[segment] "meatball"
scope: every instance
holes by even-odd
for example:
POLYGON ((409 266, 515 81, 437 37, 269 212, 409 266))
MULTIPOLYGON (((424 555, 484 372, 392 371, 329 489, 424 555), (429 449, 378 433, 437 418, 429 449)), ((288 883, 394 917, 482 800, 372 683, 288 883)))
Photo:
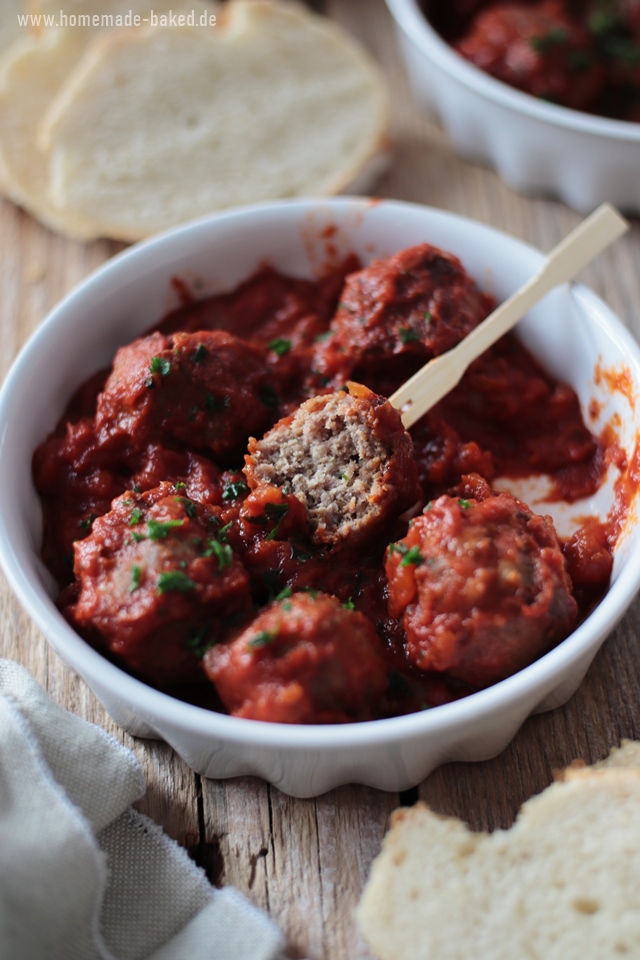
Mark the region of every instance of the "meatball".
POLYGON ((557 0, 544 0, 531 6, 513 2, 498 3, 479 13, 467 35, 455 45, 458 52, 483 70, 500 80, 527 93, 579 110, 593 109, 602 88, 604 78, 603 69, 592 49, 591 39, 586 29, 570 18, 557 0))
POLYGON ((241 456, 248 434, 262 431, 273 422, 277 399, 268 382, 268 364, 256 349, 228 334, 218 331, 166 336, 156 332, 120 349, 116 354, 113 370, 98 398, 96 420, 97 429, 112 435, 121 436, 135 449, 140 450, 152 441, 171 442, 209 453, 222 462, 241 456))
POLYGON ((387 686, 387 677, 381 643, 371 622, 362 613, 343 607, 337 599, 326 594, 299 593, 270 605, 233 641, 212 647, 204 657, 204 668, 216 687, 221 700, 232 715, 257 720, 294 723, 339 723, 374 719, 377 705, 387 686))
POLYGON ((476 687, 485 687, 513 674, 550 649, 570 632, 576 620, 577 608, 561 549, 550 517, 535 516, 527 506, 510 495, 501 493, 477 500, 442 495, 411 523, 407 536, 387 549, 386 568, 389 584, 389 609, 392 616, 402 617, 409 661, 422 670, 445 672, 476 687))
POLYGON ((255 491, 262 483, 277 487, 286 495, 293 494, 305 507, 315 543, 328 545, 361 543, 376 534, 392 519, 413 505, 419 497, 419 493, 412 441, 402 424, 399 413, 384 399, 359 384, 350 383, 341 391, 305 401, 294 414, 281 420, 259 441, 251 438, 245 469, 249 486, 255 491))
POLYGON ((492 300, 480 292, 456 257, 427 244, 423 244, 399 252, 384 260, 375 261, 366 268, 347 277, 338 308, 330 327, 330 336, 317 344, 314 366, 320 376, 339 386, 349 379, 365 383, 372 389, 387 396, 426 362, 452 348, 486 317, 493 305, 492 300))
POLYGON ((123 662, 136 675, 160 687, 201 678, 200 657, 208 644, 224 636, 235 616, 252 607, 247 574, 228 543, 224 527, 220 528, 217 508, 199 504, 183 496, 177 496, 173 485, 166 483, 141 495, 129 492, 114 500, 110 512, 94 521, 90 536, 74 544, 77 597, 63 612, 78 631, 123 662))
POLYGON ((225 486, 223 472, 211 461, 188 450, 182 451, 172 450, 159 443, 150 443, 137 461, 135 470, 127 486, 139 492, 150 490, 163 482, 174 483, 177 491, 198 502, 219 505, 224 498, 225 486))

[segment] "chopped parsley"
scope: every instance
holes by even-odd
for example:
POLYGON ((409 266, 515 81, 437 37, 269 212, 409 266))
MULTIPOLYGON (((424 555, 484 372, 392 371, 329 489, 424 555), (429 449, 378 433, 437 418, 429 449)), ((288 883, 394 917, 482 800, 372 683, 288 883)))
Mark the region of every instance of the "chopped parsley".
POLYGON ((233 560, 233 552, 231 546, 225 543, 221 543, 218 539, 208 539, 207 546, 203 552, 203 557, 214 557, 218 560, 219 570, 231 567, 233 560))
POLYGON ((274 597, 274 601, 277 602, 288 599, 292 595, 292 591, 291 587, 287 585, 274 597))
POLYGON ((208 413, 216 413, 226 408, 230 408, 231 399, 229 395, 222 397, 217 397, 210 393, 208 393, 205 402, 205 407, 208 413))
POLYGON ((193 361, 197 363, 202 363, 208 354, 207 350, 203 344, 199 344, 193 356, 193 361))
POLYGON ((430 311, 426 311, 424 315, 424 319, 423 317, 425 323, 428 324, 431 322, 432 318, 432 314, 430 311))
POLYGON ((420 553, 418 547, 414 546, 407 551, 400 562, 401 566, 413 565, 418 566, 424 562, 424 558, 420 553))
POLYGON ((157 585, 158 594, 164 594, 170 592, 177 592, 186 593, 197 589, 197 584, 181 570, 176 570, 161 573, 158 578, 157 585))
POLYGON ((186 483, 182 481, 176 481, 175 485, 174 485, 176 492, 186 491, 187 487, 186 488, 186 483))
POLYGON ((94 520, 97 519, 98 515, 94 513, 90 513, 90 515, 82 520, 80 524, 81 529, 86 530, 90 529, 94 520))
POLYGON ((143 511, 138 507, 134 507, 131 513, 129 520, 129 526, 135 526, 140 523, 143 518, 143 511))
POLYGON ((209 625, 205 625, 194 631, 186 640, 185 645, 186 649, 191 650, 198 658, 202 658, 207 651, 215 644, 215 638, 211 636, 209 625))
POLYGON ((176 500, 183 505, 186 513, 189 518, 193 519, 197 518, 197 509, 195 503, 187 497, 177 497, 176 500))
POLYGON ((620 19, 615 13, 605 10, 597 10, 590 14, 588 21, 588 29, 594 36, 602 37, 616 30, 620 27, 620 19))
POLYGON ((230 521, 222 527, 219 526, 219 519, 215 515, 209 516, 209 522, 217 528, 215 538, 221 542, 227 542, 228 538, 227 535, 232 526, 233 521, 230 521))
POLYGON ((278 633, 277 628, 273 630, 263 630, 256 634, 247 644, 250 649, 257 649, 270 645, 276 638, 278 633))
POLYGON ((389 555, 396 553, 401 554, 402 558, 400 562, 400 566, 419 565, 423 563, 424 559, 417 546, 409 548, 403 543, 393 543, 389 545, 389 555))
POLYGON ((292 344, 291 340, 280 338, 276 338, 268 344, 268 348, 274 352, 279 356, 284 356, 291 350, 292 344))
POLYGON ((168 359, 157 356, 152 358, 149 368, 151 373, 152 374, 160 373, 162 377, 168 375, 171 369, 171 363, 168 359))
POLYGON ((230 481, 225 487, 221 498, 224 500, 236 499, 249 492, 249 486, 242 480, 237 481, 230 481))
POLYGON ((548 33, 530 38, 529 42, 531 47, 538 52, 544 54, 554 47, 567 41, 568 35, 565 29, 559 27, 550 30, 548 33))
POLYGON ((131 584, 128 592, 135 592, 139 588, 141 584, 142 574, 142 568, 138 565, 134 565, 131 570, 131 584))
POLYGON ((355 610, 355 605, 351 596, 349 598, 346 602, 342 604, 342 607, 347 610, 355 610))
POLYGON ((184 524, 183 520, 156 521, 155 519, 151 518, 147 520, 147 534, 150 539, 155 540, 161 540, 166 538, 173 529, 180 527, 184 524))
POLYGON ((388 550, 390 556, 395 553, 399 553, 404 557, 408 551, 408 549, 404 543, 390 543, 388 550))
POLYGON ((282 522, 284 518, 289 512, 289 505, 286 503, 279 504, 267 503, 264 509, 265 514, 268 519, 276 524, 274 528, 268 535, 266 539, 271 540, 276 539, 282 522))
POLYGON ((420 340, 418 333, 414 330, 408 327, 400 327, 398 331, 400 339, 403 345, 420 340))
POLYGON ((290 542, 290 558, 299 562, 304 563, 312 559, 313 559, 313 554, 305 552, 299 548, 292 542, 290 542))
POLYGON ((459 505, 464 509, 467 510, 471 508, 471 502, 468 500, 463 498, 459 498, 458 501, 459 505))

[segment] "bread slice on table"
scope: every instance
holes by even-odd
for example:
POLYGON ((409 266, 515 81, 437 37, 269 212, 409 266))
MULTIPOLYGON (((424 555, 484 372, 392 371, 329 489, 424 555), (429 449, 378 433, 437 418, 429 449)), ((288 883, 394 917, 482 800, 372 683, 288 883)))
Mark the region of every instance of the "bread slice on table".
POLYGON ((79 61, 86 44, 81 31, 69 31, 50 29, 39 35, 29 35, 16 41, 5 53, 0 62, 0 189, 11 199, 22 206, 54 230, 69 231, 78 237, 91 235, 90 224, 85 224, 81 216, 76 216, 70 225, 67 217, 59 217, 50 204, 48 196, 48 168, 46 158, 36 145, 36 131, 57 90, 62 86, 74 64, 79 61))
MULTIPOLYGON (((49 201, 48 156, 37 145, 37 133, 44 117, 65 82, 79 62, 90 43, 111 32, 108 26, 76 26, 57 26, 23 29, 0 57, 0 190, 51 228, 80 239, 89 239, 95 236, 94 224, 80 212, 58 212, 49 201)), ((35 15, 54 16, 57 24, 61 11, 73 25, 79 17, 97 14, 95 0, 70 0, 62 5, 59 0, 30 0, 24 7, 35 15)), ((131 14, 148 15, 150 0, 111 0, 105 11, 114 18, 131 14)), ((180 9, 175 0, 154 0, 153 9, 157 12, 180 9)), ((199 0, 189 0, 189 9, 198 13, 217 9, 199 0)), ((2 25, 13 0, 2 0, 0 11, 0 52, 2 48, 2 25)))
POLYGON ((134 241, 208 212, 267 199, 334 194, 345 189, 382 156, 386 143, 388 115, 385 86, 374 63, 339 27, 296 4, 266 0, 232 0, 215 29, 154 26, 96 40, 54 100, 42 124, 39 143, 49 156, 51 204, 62 218, 91 220, 94 235, 134 241))
POLYGON ((381 960, 410 957, 414 960, 496 960, 612 960, 617 957, 640 958, 640 768, 611 765, 596 769, 575 770, 524 805, 512 830, 490 834, 472 833, 458 821, 437 816, 422 805, 397 812, 358 907, 358 918, 366 939, 381 960))

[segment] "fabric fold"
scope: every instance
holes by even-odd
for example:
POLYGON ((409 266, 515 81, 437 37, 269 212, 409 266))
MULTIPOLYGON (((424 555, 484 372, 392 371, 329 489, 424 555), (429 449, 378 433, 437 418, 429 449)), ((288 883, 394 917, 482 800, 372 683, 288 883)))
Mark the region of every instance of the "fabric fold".
POLYGON ((81 720, 54 704, 23 667, 0 659, 0 956, 20 960, 185 960, 281 960, 285 946, 283 937, 269 918, 232 889, 215 890, 186 852, 155 823, 129 806, 144 794, 144 779, 140 765, 132 753, 98 727, 81 720))

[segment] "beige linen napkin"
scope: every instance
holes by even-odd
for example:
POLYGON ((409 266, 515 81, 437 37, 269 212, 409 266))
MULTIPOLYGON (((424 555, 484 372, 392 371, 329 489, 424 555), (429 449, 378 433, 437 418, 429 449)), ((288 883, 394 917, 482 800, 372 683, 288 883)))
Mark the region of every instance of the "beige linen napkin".
POLYGON ((15 960, 279 960, 284 948, 283 938, 271 921, 233 889, 215 890, 181 847, 167 837, 154 822, 131 809, 130 804, 144 794, 145 786, 141 769, 134 755, 102 730, 57 707, 22 666, 0 659, 0 957, 15 960))

